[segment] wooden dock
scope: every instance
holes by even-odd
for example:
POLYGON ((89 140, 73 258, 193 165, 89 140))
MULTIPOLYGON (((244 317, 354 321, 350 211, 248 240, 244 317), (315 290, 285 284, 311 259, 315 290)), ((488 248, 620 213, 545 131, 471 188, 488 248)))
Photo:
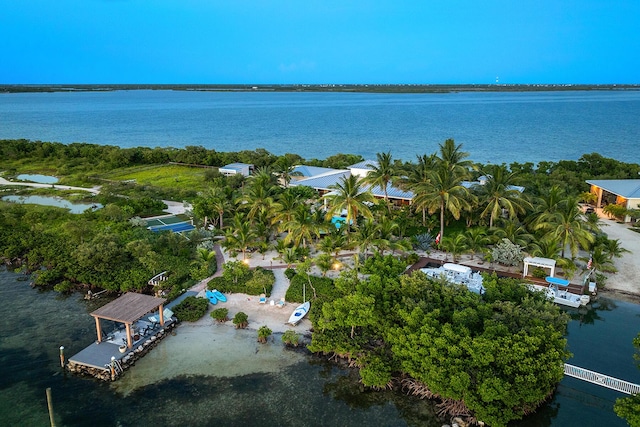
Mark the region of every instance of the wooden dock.
MULTIPOLYGON (((515 273, 498 270, 494 268, 467 264, 460 262, 459 265, 465 265, 476 271, 479 271, 483 273, 493 274, 494 273, 500 277, 505 277, 518 279, 539 285, 547 287, 548 283, 543 279, 537 278, 530 276, 523 278, 520 273, 515 273)), ((449 261, 427 257, 421 257, 418 261, 407 269, 406 273, 410 274, 414 271, 427 267, 429 265, 436 266, 440 266, 449 261)), ((571 283, 567 288, 568 292, 578 295, 582 295, 584 293, 585 287, 582 285, 571 283)))
MULTIPOLYGON (((151 313, 137 320, 132 326, 132 331, 134 335, 132 347, 127 346, 126 330, 122 329, 111 332, 102 340, 98 340, 68 359, 66 368, 71 372, 83 375, 89 375, 105 381, 114 381, 129 367, 136 361, 157 345, 178 323, 176 317, 166 318, 163 326, 154 322, 150 319, 155 313, 151 313)), ((198 293, 189 290, 167 305, 166 308, 170 308, 178 304, 184 299, 198 293)))

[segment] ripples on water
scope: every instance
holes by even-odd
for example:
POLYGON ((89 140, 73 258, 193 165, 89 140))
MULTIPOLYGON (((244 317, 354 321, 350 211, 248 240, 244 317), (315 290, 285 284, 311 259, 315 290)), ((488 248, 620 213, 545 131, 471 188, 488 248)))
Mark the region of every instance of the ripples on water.
POLYGON ((640 133, 640 91, 616 91, 414 94, 323 93, 283 93, 164 91, 65 92, 0 94, 0 138, 24 138, 36 140, 64 142, 84 142, 131 147, 141 146, 156 147, 199 145, 220 151, 234 151, 262 148, 276 154, 297 153, 308 159, 317 158, 323 159, 338 152, 348 152, 371 158, 378 152, 391 151, 395 158, 413 161, 416 155, 434 153, 445 139, 452 138, 461 143, 474 161, 498 163, 576 160, 583 154, 595 152, 624 161, 640 163, 640 154, 636 148, 640 133))
MULTIPOLYGON (((283 349, 277 338, 265 347, 255 343, 255 331, 241 331, 217 325, 204 335, 179 327, 176 335, 168 338, 126 373, 121 383, 113 385, 63 373, 59 367, 59 346, 64 344, 66 356, 71 356, 95 340, 95 325, 89 313, 108 301, 103 300, 85 301, 78 293, 68 297, 30 289, 28 277, 0 270, 0 390, 0 425, 48 425, 45 388, 52 387, 57 424, 64 426, 211 426, 316 426, 325 425, 348 426, 376 425, 397 426, 442 426, 434 416, 431 404, 391 392, 371 393, 362 390, 355 375, 313 357, 283 349), (207 349, 206 340, 219 342, 218 354, 202 354, 207 349), (206 342, 182 343, 193 334, 206 342), (232 376, 223 375, 228 369, 232 376)), ((632 356, 634 351, 631 341, 638 332, 639 305, 600 298, 591 308, 573 311, 568 333, 569 346, 574 355, 570 363, 639 383, 640 375, 632 356)), ((614 415, 612 406, 619 393, 566 377, 561 383, 552 401, 532 416, 514 425, 530 427, 549 426, 626 426, 625 422, 614 415)))

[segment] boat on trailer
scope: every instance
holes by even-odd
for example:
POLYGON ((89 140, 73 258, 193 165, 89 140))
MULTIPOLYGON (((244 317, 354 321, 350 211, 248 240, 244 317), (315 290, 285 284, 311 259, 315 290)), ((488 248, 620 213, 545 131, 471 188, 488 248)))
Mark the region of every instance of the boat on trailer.
POLYGON ((429 277, 435 279, 443 279, 449 283, 464 285, 472 292, 481 295, 485 293, 485 289, 483 285, 483 280, 482 275, 478 272, 474 273, 470 267, 458 264, 450 263, 446 263, 441 266, 436 268, 423 268, 419 270, 429 277))

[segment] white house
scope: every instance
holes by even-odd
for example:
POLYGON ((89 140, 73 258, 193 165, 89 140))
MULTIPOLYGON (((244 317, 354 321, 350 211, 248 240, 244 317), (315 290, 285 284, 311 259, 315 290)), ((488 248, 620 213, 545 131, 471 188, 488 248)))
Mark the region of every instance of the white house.
POLYGON ((250 164, 240 163, 232 163, 220 168, 219 167, 219 172, 226 176, 237 175, 235 174, 240 174, 244 176, 249 176, 254 169, 254 165, 250 164))

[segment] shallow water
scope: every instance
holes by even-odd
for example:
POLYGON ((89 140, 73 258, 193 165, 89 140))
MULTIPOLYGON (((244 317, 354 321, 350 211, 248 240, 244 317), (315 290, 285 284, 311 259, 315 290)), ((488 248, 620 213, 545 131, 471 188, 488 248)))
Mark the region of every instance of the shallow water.
POLYGON ((45 175, 35 174, 21 174, 16 177, 17 180, 33 182, 37 183, 50 184, 56 184, 59 180, 57 177, 45 175))
MULTIPOLYGON (((57 426, 205 426, 214 425, 316 426, 407 425, 440 427, 443 423, 434 416, 431 404, 393 392, 375 393, 363 391, 350 371, 343 370, 303 352, 284 349, 275 335, 267 345, 256 343, 256 331, 239 330, 204 319, 195 326, 182 325, 132 368, 114 385, 66 374, 59 368, 59 346, 64 345, 68 357, 95 341, 95 325, 89 314, 108 300, 84 301, 80 295, 61 297, 53 292, 40 292, 29 287, 28 277, 0 270, 0 376, 0 425, 48 425, 45 389, 51 386, 57 426)), ((573 310, 568 336, 570 350, 575 354, 570 363, 639 383, 640 373, 635 365, 631 340, 639 331, 640 305, 599 298, 590 309, 573 310)), ((513 426, 626 426, 625 422, 614 415, 612 406, 619 393, 570 378, 564 378, 552 401, 532 416, 513 426)))
POLYGON ((2 201, 7 201, 15 203, 34 204, 46 206, 53 206, 67 209, 74 214, 80 214, 89 209, 97 209, 102 208, 102 205, 98 203, 89 204, 85 203, 73 203, 60 197, 46 196, 21 196, 11 195, 2 197, 2 201))

